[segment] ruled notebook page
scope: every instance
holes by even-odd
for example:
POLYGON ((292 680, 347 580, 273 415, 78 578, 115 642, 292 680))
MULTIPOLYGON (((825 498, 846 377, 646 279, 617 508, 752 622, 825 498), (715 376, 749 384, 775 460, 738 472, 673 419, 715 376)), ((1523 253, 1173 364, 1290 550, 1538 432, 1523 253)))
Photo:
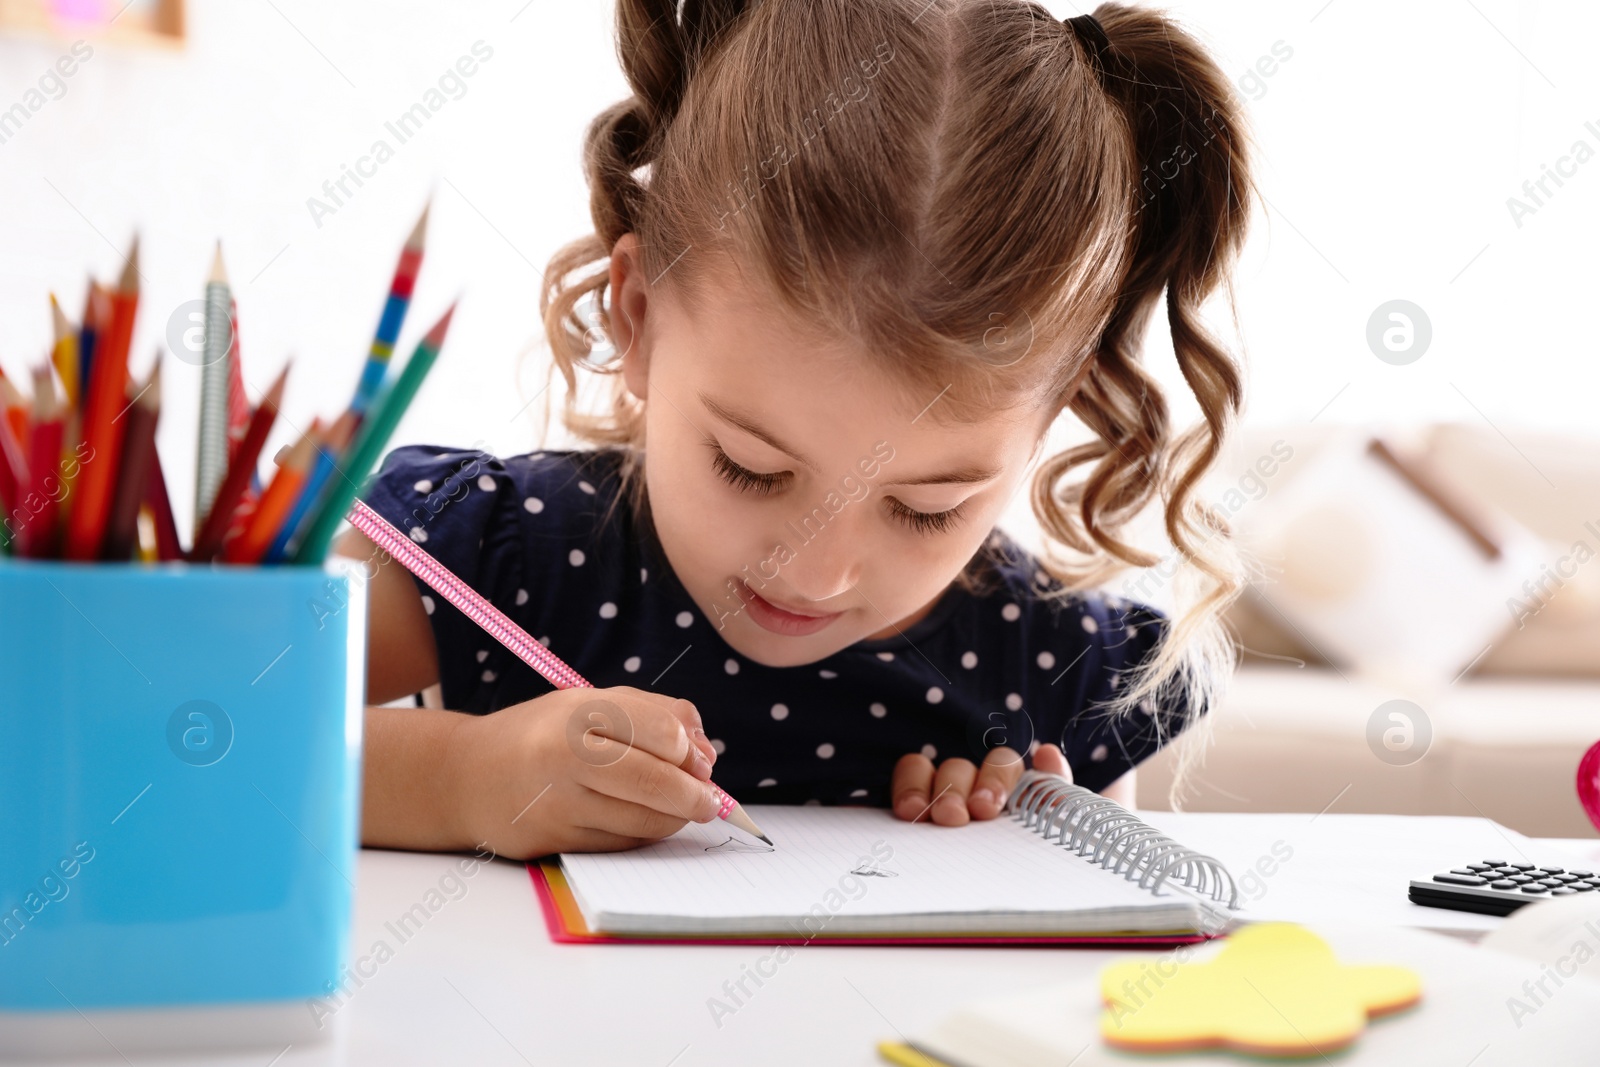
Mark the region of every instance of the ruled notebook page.
POLYGON ((562 854, 561 863, 573 893, 592 929, 614 932, 725 932, 793 928, 793 922, 807 916, 830 933, 871 930, 1069 932, 1193 928, 1201 915, 1190 895, 1169 891, 1157 896, 1025 828, 1009 816, 955 827, 903 822, 882 809, 748 805, 745 809, 777 845, 773 851, 723 823, 690 824, 671 838, 624 853, 562 854))

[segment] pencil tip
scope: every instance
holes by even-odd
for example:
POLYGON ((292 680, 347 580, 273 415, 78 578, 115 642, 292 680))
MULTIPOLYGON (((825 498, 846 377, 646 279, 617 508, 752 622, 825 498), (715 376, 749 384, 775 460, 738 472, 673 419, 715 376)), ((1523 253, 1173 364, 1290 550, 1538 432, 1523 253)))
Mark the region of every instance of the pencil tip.
POLYGON ((135 234, 127 259, 125 268, 119 283, 120 290, 126 293, 137 292, 139 287, 139 263, 140 247, 139 236, 135 234))
POLYGON ((436 348, 440 346, 447 332, 454 313, 458 304, 454 301, 439 320, 430 330, 426 336, 426 342, 436 348))
POLYGON ((420 250, 425 243, 427 224, 431 209, 431 194, 429 200, 425 205, 423 210, 406 242, 405 247, 410 250, 420 250))
POLYGON ((219 238, 216 243, 213 261, 208 279, 209 283, 216 283, 227 284, 228 280, 223 259, 221 242, 219 238))

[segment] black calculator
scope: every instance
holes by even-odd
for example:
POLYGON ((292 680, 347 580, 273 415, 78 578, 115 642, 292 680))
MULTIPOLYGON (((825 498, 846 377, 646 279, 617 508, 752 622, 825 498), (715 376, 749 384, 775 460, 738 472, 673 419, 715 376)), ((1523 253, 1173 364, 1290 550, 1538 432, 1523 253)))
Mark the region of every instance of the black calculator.
POLYGON ((1567 870, 1557 866, 1539 866, 1529 863, 1510 863, 1495 859, 1488 859, 1436 874, 1429 880, 1410 881, 1409 900, 1420 905, 1496 915, 1506 915, 1528 904, 1550 898, 1600 890, 1600 877, 1587 870, 1567 870))

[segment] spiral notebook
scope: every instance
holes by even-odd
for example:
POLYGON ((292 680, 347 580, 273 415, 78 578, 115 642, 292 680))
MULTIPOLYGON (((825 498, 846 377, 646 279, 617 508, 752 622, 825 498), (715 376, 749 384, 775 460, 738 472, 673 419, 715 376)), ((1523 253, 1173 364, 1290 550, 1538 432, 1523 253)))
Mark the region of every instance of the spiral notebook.
POLYGON ((1222 933, 1239 898, 1225 866, 1162 834, 1114 802, 1048 773, 1029 771, 1021 778, 1001 817, 956 828, 899 820, 885 809, 745 806, 776 844, 772 849, 721 823, 688 825, 672 837, 628 852, 567 854, 529 866, 551 936, 562 942, 613 941, 803 943, 1184 943, 1222 933))

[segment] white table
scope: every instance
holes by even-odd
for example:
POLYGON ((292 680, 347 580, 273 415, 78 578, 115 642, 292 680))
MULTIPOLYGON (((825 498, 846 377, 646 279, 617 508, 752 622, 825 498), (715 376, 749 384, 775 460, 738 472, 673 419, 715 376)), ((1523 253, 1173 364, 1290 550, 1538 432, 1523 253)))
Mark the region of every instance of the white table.
MULTIPOLYGON (((330 1038, 320 1044, 187 1058, 108 1055, 74 1064, 216 1064, 232 1067, 303 1067, 307 1065, 565 1064, 694 1067, 705 1065, 828 1064, 882 1067, 873 1049, 878 1040, 926 1029, 958 1004, 990 993, 1086 976, 1125 952, 1072 949, 805 946, 779 968, 733 1015, 714 1022, 706 1001, 727 995, 722 986, 771 949, 763 946, 557 945, 549 940, 524 866, 502 860, 483 865, 403 943, 390 927, 456 868, 459 857, 366 850, 360 856, 353 957, 370 955, 380 940, 393 950, 392 959, 365 967, 371 975, 326 1022, 330 1038)), ((1551 840, 1551 846, 1600 867, 1600 840, 1551 840)))

